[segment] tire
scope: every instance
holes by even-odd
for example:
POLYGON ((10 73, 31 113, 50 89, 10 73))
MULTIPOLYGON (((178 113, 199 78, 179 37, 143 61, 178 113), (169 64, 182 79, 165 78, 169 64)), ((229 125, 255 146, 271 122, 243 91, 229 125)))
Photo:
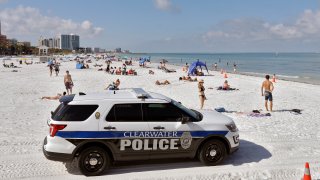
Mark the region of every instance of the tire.
POLYGON ((74 157, 74 159, 70 162, 68 162, 64 163, 66 168, 67 172, 71 174, 75 174, 77 173, 79 174, 78 158, 79 157, 74 157))
POLYGON ((86 149, 85 149, 81 152, 79 157, 78 160, 78 165, 81 172, 83 174, 87 176, 97 176, 102 174, 105 170, 109 168, 110 164, 110 157, 107 152, 103 149, 99 147, 93 146, 95 147, 90 147, 86 149))
POLYGON ((213 139, 215 140, 210 140, 204 143, 201 147, 199 151, 198 157, 201 163, 202 163, 207 166, 214 166, 222 162, 226 156, 227 152, 226 151, 226 147, 224 143, 219 140, 213 139))

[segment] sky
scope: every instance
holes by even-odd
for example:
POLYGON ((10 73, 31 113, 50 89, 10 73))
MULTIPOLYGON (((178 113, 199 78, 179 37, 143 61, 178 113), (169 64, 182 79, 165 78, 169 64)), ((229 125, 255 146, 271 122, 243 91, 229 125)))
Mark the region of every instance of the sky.
POLYGON ((207 0, 89 0, 0 0, 0 17, 2 28, 2 33, 11 38, 15 38, 21 41, 31 41, 35 47, 40 36, 49 38, 61 34, 67 34, 71 33, 80 35, 80 47, 98 47, 112 50, 118 47, 135 52, 165 52, 172 53, 176 52, 195 53, 244 52, 320 52, 320 0, 207 0))

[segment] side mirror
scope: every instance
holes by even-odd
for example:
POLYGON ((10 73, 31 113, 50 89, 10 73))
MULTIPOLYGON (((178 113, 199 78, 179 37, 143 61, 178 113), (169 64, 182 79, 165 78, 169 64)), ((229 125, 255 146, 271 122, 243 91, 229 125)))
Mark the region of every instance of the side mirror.
POLYGON ((182 119, 181 124, 185 124, 189 122, 190 122, 190 118, 188 117, 182 117, 182 119))

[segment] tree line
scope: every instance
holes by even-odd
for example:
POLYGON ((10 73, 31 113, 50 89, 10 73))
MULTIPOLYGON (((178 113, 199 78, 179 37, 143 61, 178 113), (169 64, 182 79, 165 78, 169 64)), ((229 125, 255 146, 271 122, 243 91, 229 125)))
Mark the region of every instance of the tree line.
MULTIPOLYGON (((0 44, 0 55, 8 56, 17 55, 39 55, 39 48, 32 46, 19 45, 19 44, 7 46, 7 45, 0 44)), ((48 50, 48 55, 55 54, 68 54, 72 52, 71 50, 66 50, 50 48, 48 50)))

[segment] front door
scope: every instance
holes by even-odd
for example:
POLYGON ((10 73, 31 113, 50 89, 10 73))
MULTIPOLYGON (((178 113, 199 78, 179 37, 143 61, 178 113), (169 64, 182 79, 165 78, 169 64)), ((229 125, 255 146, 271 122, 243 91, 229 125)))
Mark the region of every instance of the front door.
POLYGON ((150 131, 154 133, 158 144, 158 146, 156 150, 150 152, 150 158, 176 157, 188 157, 192 155, 197 147, 199 142, 199 138, 194 138, 193 136, 197 131, 201 131, 203 129, 201 127, 191 121, 183 124, 182 121, 183 118, 187 118, 192 119, 189 115, 184 112, 179 108, 170 103, 144 103, 143 106, 143 115, 144 121, 149 121, 150 131))

